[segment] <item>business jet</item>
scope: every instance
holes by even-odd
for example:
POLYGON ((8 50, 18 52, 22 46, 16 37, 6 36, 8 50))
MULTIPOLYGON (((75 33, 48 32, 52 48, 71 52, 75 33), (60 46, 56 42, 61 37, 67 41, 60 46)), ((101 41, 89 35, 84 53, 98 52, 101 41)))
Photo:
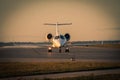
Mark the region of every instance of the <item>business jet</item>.
POLYGON ((69 52, 69 48, 68 48, 67 44, 70 39, 70 35, 71 34, 67 33, 64 35, 60 34, 58 28, 59 26, 66 25, 70 25, 73 23, 59 23, 57 22, 56 24, 46 23, 43 25, 47 25, 56 26, 56 33, 54 37, 51 33, 47 34, 47 35, 46 37, 48 41, 52 43, 52 44, 53 45, 48 47, 48 52, 52 52, 52 48, 56 47, 57 49, 58 47, 59 51, 60 54, 62 50, 60 49, 63 47, 65 47, 65 52, 69 52))

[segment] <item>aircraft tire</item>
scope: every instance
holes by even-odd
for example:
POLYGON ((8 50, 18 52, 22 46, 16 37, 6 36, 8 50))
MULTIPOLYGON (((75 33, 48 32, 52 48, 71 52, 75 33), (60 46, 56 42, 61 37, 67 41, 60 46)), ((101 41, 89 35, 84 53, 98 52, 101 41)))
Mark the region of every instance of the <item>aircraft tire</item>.
POLYGON ((50 46, 48 49, 48 52, 52 52, 52 48, 50 46))
POLYGON ((52 50, 48 50, 48 52, 52 52, 52 50))
POLYGON ((69 54, 69 48, 67 48, 66 47, 65 52, 68 52, 69 54))

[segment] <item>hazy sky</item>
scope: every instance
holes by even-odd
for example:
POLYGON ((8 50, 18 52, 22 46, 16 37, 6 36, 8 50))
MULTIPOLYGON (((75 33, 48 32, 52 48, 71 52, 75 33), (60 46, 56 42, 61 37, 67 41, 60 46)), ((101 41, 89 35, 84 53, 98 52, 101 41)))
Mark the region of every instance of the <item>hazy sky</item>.
POLYGON ((120 0, 0 0, 0 41, 6 41, 4 42, 15 41, 36 41, 34 42, 46 41, 46 35, 49 33, 55 34, 55 27, 42 25, 45 23, 57 23, 55 22, 64 23, 72 23, 72 25, 67 26, 63 26, 59 27, 61 34, 70 33, 71 37, 71 41, 77 41, 100 40, 120 40, 120 0))

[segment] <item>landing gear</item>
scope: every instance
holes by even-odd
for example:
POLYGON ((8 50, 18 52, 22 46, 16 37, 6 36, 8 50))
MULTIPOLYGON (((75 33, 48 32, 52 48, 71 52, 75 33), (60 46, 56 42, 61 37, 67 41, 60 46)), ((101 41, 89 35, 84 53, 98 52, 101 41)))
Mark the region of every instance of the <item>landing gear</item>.
MULTIPOLYGON (((67 53, 69 53, 69 48, 67 46, 65 49, 66 54, 67 53)), ((48 52, 51 53, 52 52, 52 48, 50 47, 48 47, 48 52)), ((62 52, 62 48, 60 46, 59 51, 60 54, 62 52)))
POLYGON ((52 48, 50 47, 48 47, 48 52, 52 52, 52 48))
MULTIPOLYGON (((69 48, 67 46, 65 49, 66 54, 67 53, 69 53, 69 48)), ((59 53, 63 52, 62 51, 61 47, 60 49, 59 47, 59 53)))
POLYGON ((62 50, 60 49, 62 48, 59 48, 59 52, 60 54, 62 50))
POLYGON ((69 52, 69 48, 67 47, 66 46, 65 52, 69 52))

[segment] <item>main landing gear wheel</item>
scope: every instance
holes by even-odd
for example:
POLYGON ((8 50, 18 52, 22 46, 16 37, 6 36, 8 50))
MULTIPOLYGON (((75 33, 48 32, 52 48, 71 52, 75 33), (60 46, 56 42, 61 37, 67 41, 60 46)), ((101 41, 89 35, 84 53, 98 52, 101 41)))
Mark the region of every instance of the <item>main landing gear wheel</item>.
POLYGON ((52 52, 52 48, 50 47, 48 47, 48 52, 52 52))
POLYGON ((65 50, 65 52, 69 52, 69 49, 68 46, 65 50))

